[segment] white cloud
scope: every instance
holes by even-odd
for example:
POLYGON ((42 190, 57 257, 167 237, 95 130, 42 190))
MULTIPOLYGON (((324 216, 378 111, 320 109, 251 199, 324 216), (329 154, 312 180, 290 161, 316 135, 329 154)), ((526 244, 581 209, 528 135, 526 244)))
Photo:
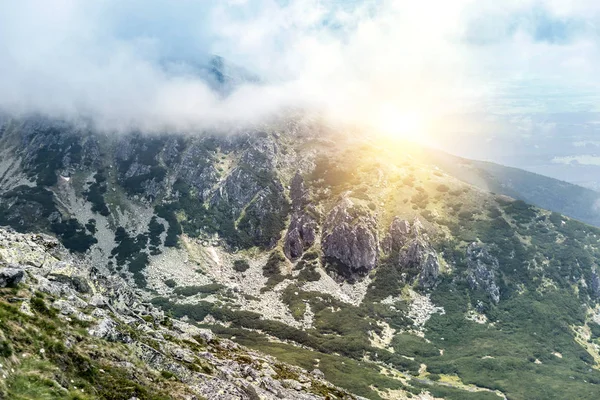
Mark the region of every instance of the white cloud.
POLYGON ((0 3, 0 109, 16 113, 36 112, 63 118, 87 117, 105 129, 194 130, 225 123, 234 125, 256 121, 291 107, 315 108, 333 119, 352 123, 373 122, 383 110, 392 107, 402 116, 397 120, 434 120, 445 114, 500 110, 500 106, 544 108, 543 97, 536 94, 530 83, 537 79, 549 85, 560 84, 566 92, 598 87, 598 42, 592 33, 600 8, 594 1, 499 1, 452 0, 342 2, 322 0, 231 0, 227 1, 187 0, 133 0, 126 3, 114 0, 25 0, 0 3), (264 83, 245 83, 227 97, 215 91, 200 77, 190 73, 196 64, 206 61, 208 54, 217 54, 264 77, 264 83), (558 44, 539 37, 540 25, 556 23, 555 36, 565 20, 580 27, 558 44), (532 96, 525 106, 512 99, 511 84, 517 83, 521 97, 532 96), (534 10, 544 10, 542 23, 534 10), (499 96, 511 99, 501 104, 499 96))
POLYGON ((552 159, 552 163, 561 164, 576 164, 587 165, 600 166, 600 156, 592 155, 578 155, 576 156, 571 156, 555 157, 552 159))

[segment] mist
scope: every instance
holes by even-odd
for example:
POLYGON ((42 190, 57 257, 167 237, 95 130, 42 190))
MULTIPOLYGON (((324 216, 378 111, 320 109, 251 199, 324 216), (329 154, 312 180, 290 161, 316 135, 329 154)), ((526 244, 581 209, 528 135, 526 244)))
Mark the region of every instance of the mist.
POLYGON ((238 127, 260 123, 291 109, 315 112, 332 121, 386 129, 391 124, 405 124, 407 129, 440 130, 436 123, 451 115, 487 112, 500 113, 525 107, 518 99, 525 98, 538 107, 541 96, 534 93, 540 82, 557 87, 567 93, 598 87, 598 41, 595 27, 600 15, 600 6, 591 1, 484 1, 401 1, 231 0, 227 1, 105 0, 26 0, 0 3, 0 111, 18 116, 37 114, 60 119, 90 121, 98 129, 110 131, 140 130, 145 131, 197 131, 216 127, 238 127), (230 68, 232 84, 225 89, 216 84, 209 68, 214 56, 221 56, 230 68))

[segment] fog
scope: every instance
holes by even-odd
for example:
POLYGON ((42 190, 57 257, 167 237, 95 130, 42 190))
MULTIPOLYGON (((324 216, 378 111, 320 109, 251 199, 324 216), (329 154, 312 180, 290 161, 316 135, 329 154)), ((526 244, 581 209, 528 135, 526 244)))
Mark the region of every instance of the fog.
POLYGON ((47 117, 88 121, 100 130, 196 131, 218 126, 233 127, 259 123, 288 110, 314 111, 333 121, 385 129, 425 131, 444 130, 435 122, 448 120, 447 116, 474 113, 501 113, 543 106, 543 95, 536 90, 541 82, 569 94, 598 88, 598 23, 600 6, 591 1, 489 1, 453 0, 395 1, 231 0, 227 1, 107 0, 24 0, 0 2, 0 110, 15 115, 41 114, 47 117), (214 55, 224 58, 229 82, 220 87, 209 67, 214 55))

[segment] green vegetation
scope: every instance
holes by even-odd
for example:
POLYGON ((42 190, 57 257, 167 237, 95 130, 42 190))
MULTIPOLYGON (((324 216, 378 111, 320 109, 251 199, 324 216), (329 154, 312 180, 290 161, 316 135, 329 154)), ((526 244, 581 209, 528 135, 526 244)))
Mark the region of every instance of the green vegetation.
POLYGON ((283 281, 285 278, 282 274, 281 268, 285 266, 287 259, 280 250, 274 250, 270 255, 266 263, 263 267, 263 276, 267 277, 269 278, 265 286, 262 291, 270 290, 279 283, 283 281))
POLYGON ((97 239, 87 233, 87 229, 75 219, 73 218, 64 221, 51 223, 51 231, 57 235, 65 247, 72 251, 83 253, 89 249, 93 244, 97 243, 97 239))
POLYGON ((233 266, 234 270, 238 272, 244 272, 250 268, 250 266, 248 262, 246 260, 242 259, 239 259, 234 261, 233 266))
POLYGON ((215 284, 211 284, 200 286, 188 286, 178 287, 174 289, 174 293, 178 295, 187 296, 185 297, 193 296, 199 294, 214 294, 225 288, 223 285, 214 283, 215 284))
POLYGON ((68 250, 83 253, 98 241, 92 236, 88 234, 88 230, 93 233, 91 225, 88 229, 73 218, 63 220, 59 211, 56 207, 52 192, 41 187, 19 186, 4 194, 0 200, 0 225, 7 225, 19 232, 43 231, 55 233, 68 250), (3 204, 9 204, 8 208, 3 204))
POLYGON ((317 270, 316 269, 317 267, 313 265, 309 265, 309 266, 304 267, 301 271, 298 276, 298 280, 301 282, 311 282, 320 280, 321 276, 317 270))
POLYGON ((176 208, 171 204, 166 205, 157 205, 155 208, 155 213, 160 217, 166 220, 168 224, 167 234, 165 240, 164 245, 167 247, 177 247, 178 243, 178 236, 182 233, 182 229, 180 224, 176 217, 175 212, 176 208))
POLYGON ((118 266, 122 266, 128 264, 129 271, 134 275, 134 279, 137 285, 141 287, 146 287, 146 281, 142 272, 149 262, 149 255, 143 251, 147 245, 148 239, 147 235, 141 234, 138 235, 134 238, 127 233, 123 227, 118 227, 115 233, 115 241, 117 245, 111 252, 111 257, 115 258, 118 266))
POLYGON ((150 221, 148 227, 148 233, 150 253, 152 255, 157 255, 161 253, 159 246, 161 245, 161 241, 160 236, 165 230, 164 226, 157 221, 156 216, 153 216, 150 221))
POLYGON ((164 282, 167 287, 172 288, 176 287, 177 285, 174 279, 168 279, 164 281, 164 282))
POLYGON ((596 339, 600 338, 600 324, 592 322, 590 322, 589 321, 588 326, 590 329, 592 338, 595 339, 596 339))
POLYGON ((138 366, 135 373, 121 365, 125 362, 130 362, 129 352, 123 344, 110 343, 88 336, 86 323, 75 319, 67 321, 58 319, 56 311, 46 303, 52 300, 38 292, 30 299, 33 316, 19 312, 19 305, 9 303, 8 299, 15 296, 21 297, 28 296, 28 290, 0 289, 0 336, 8 339, 0 342, 0 362, 6 378, 0 381, 0 398, 20 400, 41 399, 65 399, 72 400, 111 399, 136 397, 142 400, 165 400, 170 398, 167 381, 148 370, 138 366), (68 347, 65 343, 71 343, 68 347))
POLYGON ((87 191, 83 193, 86 199, 92 203, 92 211, 104 216, 110 215, 110 212, 107 206, 105 201, 104 196, 107 190, 106 182, 107 178, 104 169, 99 169, 97 173, 93 176, 95 181, 91 183, 87 191))

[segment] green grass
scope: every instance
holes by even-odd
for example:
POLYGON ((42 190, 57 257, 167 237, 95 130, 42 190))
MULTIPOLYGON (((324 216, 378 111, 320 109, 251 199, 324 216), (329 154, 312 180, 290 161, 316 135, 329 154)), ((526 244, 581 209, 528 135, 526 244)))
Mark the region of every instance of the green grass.
MULTIPOLYGON (((21 313, 16 305, 7 302, 7 298, 15 296, 22 297, 27 296, 29 292, 21 289, 0 289, 0 335, 10 346, 3 346, 3 350, 0 354, 0 361, 7 376, 6 380, 0 382, 0 398, 23 400, 54 399, 84 400, 91 399, 103 399, 107 400, 136 397, 145 400, 165 400, 170 398, 164 387, 166 381, 158 377, 158 373, 142 368, 127 346, 90 337, 87 331, 89 323, 74 318, 69 322, 59 319, 55 310, 49 304, 53 301, 51 297, 37 292, 30 300, 33 316, 21 313), (120 367, 118 363, 126 361, 138 365, 135 374, 127 368, 120 367), (71 343, 69 347, 65 345, 67 341, 71 343)), ((142 340, 135 332, 131 330, 132 337, 142 340)))

